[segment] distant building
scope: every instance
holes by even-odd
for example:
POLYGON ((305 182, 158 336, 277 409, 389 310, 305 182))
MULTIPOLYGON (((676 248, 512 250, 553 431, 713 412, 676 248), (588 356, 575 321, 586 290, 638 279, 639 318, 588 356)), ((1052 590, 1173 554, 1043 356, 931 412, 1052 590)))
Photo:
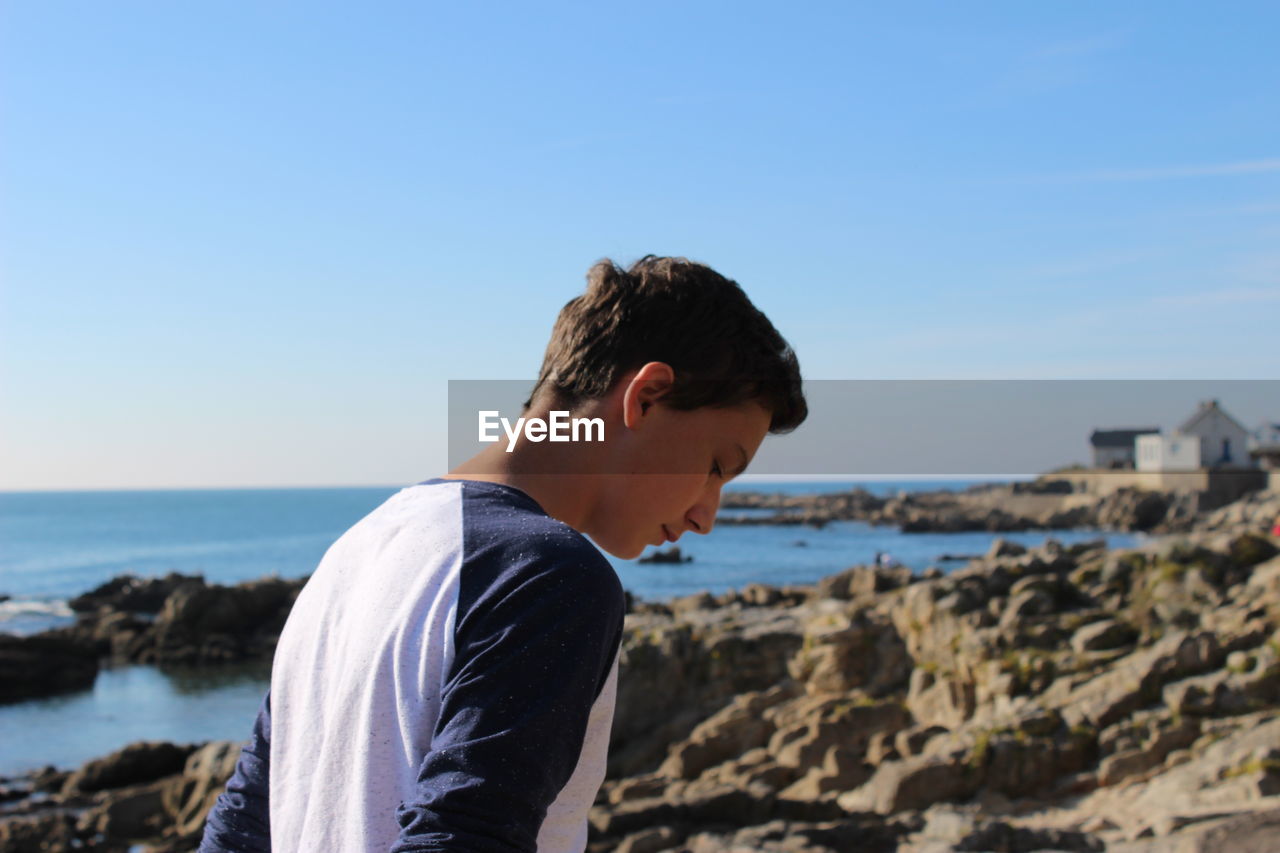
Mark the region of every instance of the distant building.
POLYGON ((1280 424, 1266 424, 1252 435, 1220 407, 1218 400, 1206 400, 1175 430, 1163 435, 1154 429, 1095 430, 1090 437, 1094 452, 1093 468, 1061 469, 1052 476, 1067 480, 1075 492, 1107 495, 1122 489, 1200 494, 1200 509, 1216 508, 1256 490, 1270 488, 1280 491, 1280 424), (1259 445, 1258 441, 1277 441, 1273 444, 1259 445), (1258 468, 1258 461, 1272 469, 1258 468))
POLYGON ((1251 441, 1250 456, 1264 468, 1274 471, 1280 471, 1280 423, 1264 423, 1252 434, 1251 441))
POLYGON ((1251 437, 1251 446, 1256 447, 1280 446, 1280 423, 1263 423, 1254 431, 1251 437))
POLYGON ((1176 430, 1168 434, 1143 435, 1136 439, 1136 468, 1140 471, 1193 471, 1203 469, 1242 468, 1255 468, 1256 464, 1248 449, 1250 434, 1242 425, 1223 410, 1216 399, 1202 402, 1195 413, 1176 430))
POLYGON ((1135 468, 1136 449, 1135 442, 1139 436, 1159 433, 1158 427, 1100 430, 1094 430, 1090 437, 1093 455, 1093 467, 1106 469, 1135 468))

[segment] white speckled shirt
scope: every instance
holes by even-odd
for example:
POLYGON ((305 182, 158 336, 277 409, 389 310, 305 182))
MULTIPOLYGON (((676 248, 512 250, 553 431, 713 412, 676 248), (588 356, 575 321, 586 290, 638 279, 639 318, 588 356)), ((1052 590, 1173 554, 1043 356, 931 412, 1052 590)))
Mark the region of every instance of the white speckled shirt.
POLYGON ((436 478, 400 491, 346 532, 327 552, 295 603, 276 650, 270 689, 235 773, 210 816, 201 850, 340 851, 582 851, 586 845, 587 812, 604 777, 625 601, 621 586, 609 562, 584 536, 546 514, 528 494, 507 485, 436 478))

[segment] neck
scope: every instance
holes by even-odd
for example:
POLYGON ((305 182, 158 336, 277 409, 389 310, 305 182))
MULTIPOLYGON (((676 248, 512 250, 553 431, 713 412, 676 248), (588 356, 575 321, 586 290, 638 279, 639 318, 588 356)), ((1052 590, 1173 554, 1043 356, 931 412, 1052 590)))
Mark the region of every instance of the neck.
MULTIPOLYGON (((604 451, 603 445, 540 442, 534 443, 520 438, 509 453, 503 442, 491 445, 445 474, 443 479, 468 479, 505 484, 525 492, 551 516, 584 533, 602 478, 587 472, 602 470, 598 458, 604 451)), ((527 416, 545 417, 546 413, 529 412, 527 416)))

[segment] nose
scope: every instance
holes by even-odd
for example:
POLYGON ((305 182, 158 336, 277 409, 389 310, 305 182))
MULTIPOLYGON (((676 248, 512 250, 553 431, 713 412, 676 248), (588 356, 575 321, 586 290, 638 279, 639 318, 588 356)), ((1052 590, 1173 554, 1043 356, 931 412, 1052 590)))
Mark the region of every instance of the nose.
POLYGON ((686 516, 687 529, 706 536, 713 529, 720 501, 720 487, 718 484, 709 488, 703 496, 688 512, 686 516))

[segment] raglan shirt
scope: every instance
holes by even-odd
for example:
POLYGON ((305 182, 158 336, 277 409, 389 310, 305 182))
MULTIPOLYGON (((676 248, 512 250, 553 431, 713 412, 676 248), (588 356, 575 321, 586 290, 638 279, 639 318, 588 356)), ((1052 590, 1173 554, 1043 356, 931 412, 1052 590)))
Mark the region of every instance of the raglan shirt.
POLYGON ((546 851, 582 851, 586 846, 587 812, 604 777, 625 605, 623 590, 610 563, 584 536, 546 514, 528 494, 504 484, 436 478, 402 490, 351 528, 327 551, 290 613, 275 653, 271 684, 230 782, 210 813, 200 851, 546 851))

